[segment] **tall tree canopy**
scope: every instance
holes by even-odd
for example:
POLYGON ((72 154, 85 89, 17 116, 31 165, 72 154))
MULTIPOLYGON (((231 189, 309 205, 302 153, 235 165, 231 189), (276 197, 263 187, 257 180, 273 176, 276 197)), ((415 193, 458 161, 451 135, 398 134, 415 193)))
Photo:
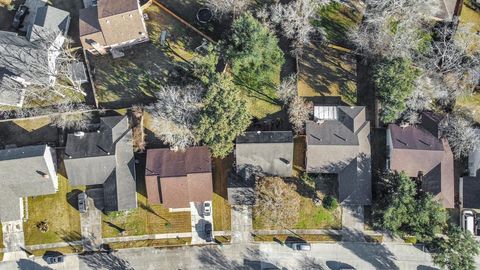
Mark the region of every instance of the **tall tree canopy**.
POLYGON ((374 81, 382 107, 380 118, 385 123, 390 123, 399 118, 401 113, 406 110, 406 99, 411 96, 415 86, 415 81, 419 75, 419 71, 413 66, 411 61, 407 59, 396 58, 394 59, 384 59, 375 64, 373 77, 374 81))
POLYGON ((195 130, 196 136, 198 141, 203 141, 211 150, 213 156, 222 158, 228 155, 233 149, 233 142, 236 137, 244 132, 250 123, 250 117, 247 111, 245 101, 240 99, 238 90, 234 85, 229 77, 218 75, 215 80, 212 80, 209 86, 203 102, 203 107, 201 111, 198 123, 195 130))
POLYGON ((278 40, 272 31, 258 21, 249 13, 245 13, 233 22, 231 33, 227 38, 223 44, 226 60, 232 65, 232 72, 236 81, 240 84, 250 89, 257 90, 274 84, 274 77, 277 70, 281 67, 284 62, 283 53, 278 45, 278 40))
POLYGON ((443 268, 453 270, 472 270, 476 269, 475 264, 475 258, 479 253, 479 245, 473 237, 471 233, 460 229, 459 227, 451 227, 447 232, 446 239, 438 239, 437 246, 437 252, 433 254, 433 259, 435 263, 443 268))
POLYGON ((442 206, 429 194, 417 193, 416 183, 403 173, 398 174, 393 173, 385 175, 381 183, 380 199, 376 203, 374 214, 376 218, 376 226, 392 231, 395 234, 402 236, 406 234, 415 236, 421 240, 431 240, 435 234, 440 232, 444 226, 446 221, 446 213, 442 206))

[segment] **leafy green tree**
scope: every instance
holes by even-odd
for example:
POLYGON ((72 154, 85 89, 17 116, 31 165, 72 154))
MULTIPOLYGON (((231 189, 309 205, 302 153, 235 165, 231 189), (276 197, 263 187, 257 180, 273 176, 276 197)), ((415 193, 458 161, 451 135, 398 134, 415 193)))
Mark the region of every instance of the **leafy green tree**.
POLYGON ((435 234, 441 232, 446 223, 446 213, 444 208, 429 194, 417 193, 416 183, 403 173, 397 174, 392 173, 385 176, 383 180, 383 187, 381 199, 377 201, 374 213, 376 220, 376 226, 390 231, 399 236, 412 235, 420 240, 427 241, 431 240, 435 234))
POLYGON ((329 195, 325 196, 322 202, 324 208, 328 210, 334 210, 338 207, 338 203, 336 199, 332 196, 329 195))
POLYGON ((385 123, 389 123, 393 122, 400 117, 400 114, 407 109, 406 103, 405 102, 412 93, 415 86, 415 81, 419 75, 419 70, 413 66, 411 61, 407 59, 397 58, 393 59, 384 59, 375 64, 373 77, 374 81, 382 107, 380 115, 381 120, 385 123))
POLYGON ((258 90, 266 86, 270 86, 274 84, 275 74, 284 62, 284 55, 278 45, 278 40, 273 31, 264 26, 249 13, 245 13, 233 22, 231 33, 227 38, 223 44, 225 56, 227 61, 231 65, 235 80, 240 84, 250 89, 258 90))
POLYGON ((203 101, 204 105, 200 114, 200 119, 195 130, 196 136, 198 141, 202 141, 210 148, 213 156, 222 158, 228 155, 233 149, 233 142, 236 137, 244 132, 250 123, 250 117, 247 111, 246 104, 239 96, 239 92, 232 82, 230 78, 224 75, 218 75, 211 82, 203 101))
POLYGON ((209 45, 205 54, 203 55, 197 55, 192 61, 193 66, 192 71, 192 75, 197 78, 205 84, 209 84, 211 79, 215 77, 216 73, 216 67, 218 62, 219 56, 218 58, 218 53, 213 45, 209 45))
POLYGON ((473 237, 471 233, 460 229, 459 227, 453 226, 447 232, 445 239, 437 239, 436 244, 437 248, 437 252, 433 254, 434 263, 444 268, 452 270, 472 270, 476 269, 475 264, 475 258, 479 253, 479 245, 473 237))

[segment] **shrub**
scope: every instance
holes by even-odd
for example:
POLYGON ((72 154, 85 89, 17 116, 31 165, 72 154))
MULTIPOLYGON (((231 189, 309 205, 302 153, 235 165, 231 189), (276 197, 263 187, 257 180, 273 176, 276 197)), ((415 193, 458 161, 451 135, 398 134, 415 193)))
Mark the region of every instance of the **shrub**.
POLYGON ((338 203, 336 199, 333 197, 329 195, 328 195, 324 197, 323 202, 323 207, 328 210, 334 210, 338 207, 338 203))

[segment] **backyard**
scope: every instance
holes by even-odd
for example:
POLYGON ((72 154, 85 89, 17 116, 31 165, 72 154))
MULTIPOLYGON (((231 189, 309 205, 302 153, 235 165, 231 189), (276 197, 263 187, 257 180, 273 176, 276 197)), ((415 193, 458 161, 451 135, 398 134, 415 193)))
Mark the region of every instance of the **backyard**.
POLYGON ((306 49, 299 62, 298 92, 300 96, 308 97, 317 96, 340 96, 343 102, 352 105, 356 103, 356 60, 353 54, 336 47, 333 48, 322 45, 311 44, 306 49))
POLYGON ((73 196, 74 199, 68 199, 75 193, 69 185, 67 179, 64 177, 65 173, 63 165, 59 168, 58 178, 59 186, 58 192, 52 195, 32 197, 28 197, 28 219, 24 224, 25 245, 31 245, 51 243, 76 241, 81 239, 80 220, 80 216, 75 207, 76 197, 73 196), (41 232, 37 227, 37 223, 44 221, 48 224, 48 232, 41 232))
POLYGON ((40 118, 24 120, 20 120, 0 122, 0 130, 5 131, 0 134, 0 145, 5 145, 14 144, 17 146, 24 146, 50 142, 55 143, 58 139, 58 132, 57 128, 50 125, 50 121, 48 117, 43 117, 45 118, 40 118))
POLYGON ((168 233, 191 232, 191 221, 190 212, 169 212, 169 210, 161 205, 149 205, 146 197, 145 176, 144 178, 145 166, 145 155, 137 157, 139 163, 136 168, 137 178, 137 190, 138 208, 128 211, 112 212, 107 215, 102 215, 103 222, 102 227, 102 235, 104 238, 113 237, 152 234, 168 233))
POLYGON ((179 83, 170 81, 174 77, 178 79, 189 65, 188 61, 194 57, 194 49, 202 44, 203 37, 166 12, 154 3, 144 11, 150 17, 146 22, 149 35, 151 42, 140 44, 124 50, 125 56, 114 60, 111 55, 99 56, 91 56, 92 65, 95 69, 94 73, 97 97, 102 107, 115 108, 127 107, 133 104, 150 102, 154 100, 154 89, 166 83, 179 83), (160 37, 163 31, 168 31, 168 37, 165 45, 160 44, 160 37))

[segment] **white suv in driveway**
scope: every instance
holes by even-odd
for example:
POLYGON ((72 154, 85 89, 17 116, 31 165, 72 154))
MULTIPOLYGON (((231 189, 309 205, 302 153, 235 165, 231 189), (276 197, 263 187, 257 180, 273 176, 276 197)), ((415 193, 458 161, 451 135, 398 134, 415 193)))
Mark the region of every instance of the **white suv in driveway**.
POLYGON ((462 211, 461 220, 461 224, 463 229, 472 233, 472 235, 475 235, 476 227, 475 229, 475 224, 476 214, 474 211, 470 210, 464 210, 462 211))

